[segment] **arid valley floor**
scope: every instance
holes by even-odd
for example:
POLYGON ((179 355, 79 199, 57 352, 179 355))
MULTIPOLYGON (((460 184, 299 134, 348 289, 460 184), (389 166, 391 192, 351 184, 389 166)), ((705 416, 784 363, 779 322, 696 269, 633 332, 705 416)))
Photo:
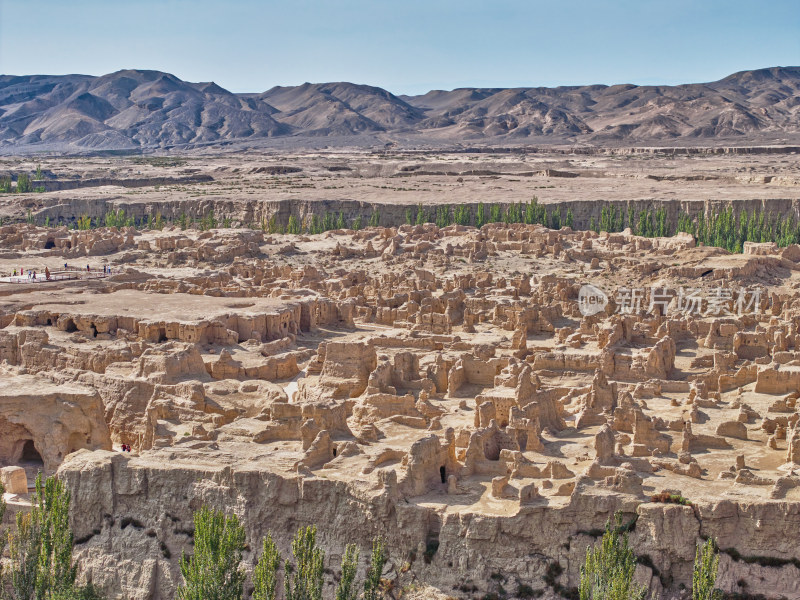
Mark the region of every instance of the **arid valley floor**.
POLYGON ((329 149, 310 152, 201 152, 170 156, 2 157, 0 173, 38 172, 37 192, 0 194, 0 277, 0 330, 0 462, 25 469, 28 480, 6 476, 9 521, 25 507, 34 472, 58 473, 70 489, 80 578, 98 585, 111 599, 170 599, 180 579, 179 556, 191 547, 192 512, 204 504, 238 514, 253 548, 270 531, 285 554, 298 526, 316 524, 325 550, 330 594, 345 544, 385 536, 390 559, 384 574, 394 598, 573 598, 585 552, 614 512, 622 510, 638 560, 637 577, 664 600, 688 597, 697 541, 713 536, 722 550, 718 586, 732 598, 800 598, 800 246, 746 241, 740 254, 700 243, 689 233, 674 233, 680 215, 713 217, 724 212, 800 217, 800 158, 796 149, 735 149, 460 152, 329 149), (605 209, 623 215, 660 210, 671 227, 667 236, 635 236, 626 221, 613 233, 599 226, 605 209), (534 198, 562 227, 513 222, 475 223, 479 210, 502 215, 534 198), (467 224, 435 222, 459 209, 467 224), (597 313, 586 302, 587 289, 601 299, 597 313))

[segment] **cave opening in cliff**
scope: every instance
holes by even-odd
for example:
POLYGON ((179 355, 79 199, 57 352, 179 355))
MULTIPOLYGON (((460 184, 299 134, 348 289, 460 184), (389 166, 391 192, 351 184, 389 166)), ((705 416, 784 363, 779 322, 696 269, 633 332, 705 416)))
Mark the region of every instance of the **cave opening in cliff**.
POLYGON ((20 458, 20 462, 30 464, 42 465, 43 467, 44 462, 40 454, 36 448, 33 440, 29 439, 24 442, 20 458))
POLYGON ((47 240, 44 246, 44 249, 52 249, 55 247, 55 243, 54 238, 50 237, 51 238, 47 238, 47 240))
POLYGON ((440 466, 439 472, 440 472, 441 483, 446 483, 446 467, 443 465, 444 466, 440 466))
POLYGON ((95 339, 98 335, 98 333, 96 325, 93 323, 91 323, 90 328, 91 329, 93 333, 93 337, 95 337, 95 339))
POLYGON ((77 331, 78 330, 76 325, 73 319, 69 318, 65 321, 65 325, 64 330, 68 333, 72 333, 77 331))
POLYGON ((166 329, 162 327, 162 328, 159 329, 159 335, 158 342, 161 343, 168 341, 168 339, 166 333, 166 329))

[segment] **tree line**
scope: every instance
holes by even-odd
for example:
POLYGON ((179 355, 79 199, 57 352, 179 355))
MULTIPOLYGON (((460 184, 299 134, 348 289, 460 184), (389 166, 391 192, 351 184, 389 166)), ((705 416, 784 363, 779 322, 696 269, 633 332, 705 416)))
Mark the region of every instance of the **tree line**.
MULTIPOLYGON (((756 210, 734 212, 732 206, 706 216, 701 212, 694 216, 680 212, 675 223, 670 221, 665 207, 636 209, 632 203, 626 209, 611 203, 601 206, 599 218, 591 216, 588 229, 598 232, 620 232, 629 227, 634 235, 646 237, 668 237, 680 232, 690 233, 703 245, 720 247, 734 253, 742 253, 745 242, 774 242, 780 247, 800 242, 800 223, 794 215, 783 216, 756 210)), ((535 196, 531 201, 504 205, 479 203, 476 207, 441 205, 427 208, 422 204, 405 209, 405 224, 417 225, 432 222, 441 228, 455 224, 481 226, 491 223, 510 223, 538 224, 553 229, 564 227, 578 229, 571 206, 565 210, 540 204, 535 196)), ((102 227, 132 227, 141 229, 160 230, 167 226, 177 226, 182 230, 190 229, 205 230, 234 227, 233 219, 228 216, 218 219, 212 208, 201 216, 189 216, 184 212, 174 218, 166 218, 159 212, 142 217, 126 214, 124 209, 109 210, 102 218, 92 218, 85 214, 67 226, 73 229, 86 230, 102 227)), ((367 220, 360 215, 349 220, 343 212, 316 214, 303 218, 291 214, 285 226, 279 222, 277 214, 262 218, 261 223, 249 225, 270 234, 318 234, 333 230, 346 229, 358 230, 381 225, 381 214, 376 208, 367 220)), ((26 221, 35 225, 34 215, 29 211, 26 221)), ((44 221, 46 228, 52 225, 48 216, 44 221)))
MULTIPOLYGON (((246 546, 246 538, 244 528, 236 516, 204 507, 194 515, 194 552, 190 557, 184 553, 180 561, 180 569, 184 580, 177 590, 176 600, 242 600, 246 573, 242 567, 242 554, 246 546)), ((283 559, 270 533, 262 540, 260 556, 252 572, 252 600, 276 600, 278 596, 278 570, 283 567, 283 597, 287 600, 322 600, 325 581, 324 550, 317 545, 317 530, 314 525, 299 528, 292 542, 292 559, 283 559)), ((373 540, 370 560, 362 581, 357 581, 359 550, 355 544, 347 544, 342 560, 340 575, 335 592, 335 600, 380 600, 384 598, 384 582, 381 577, 387 558, 385 543, 380 537, 373 540)))
MULTIPOLYGON (((177 600, 241 600, 244 596, 245 574, 241 567, 242 553, 245 546, 245 531, 237 518, 205 507, 195 514, 195 547, 193 556, 182 555, 181 570, 184 580, 177 593, 177 600)), ((608 520, 600 542, 587 548, 585 561, 580 571, 580 586, 573 594, 568 590, 561 589, 567 596, 574 595, 581 600, 645 600, 649 589, 634 580, 637 559, 627 540, 629 527, 623 524, 621 513, 616 513, 614 523, 608 520)), ((316 527, 307 527, 299 529, 292 543, 293 562, 284 561, 284 599, 289 600, 323 600, 324 574, 324 551, 316 545, 316 527)), ((387 558, 384 542, 378 538, 373 540, 371 557, 361 586, 356 584, 359 553, 354 543, 347 545, 341 564, 340 576, 335 591, 335 600, 379 600, 385 598, 388 585, 381 577, 387 558)), ((693 569, 692 600, 722 600, 722 593, 715 587, 719 562, 718 549, 712 539, 697 547, 693 569)), ((253 599, 258 600, 276 600, 278 596, 278 570, 281 564, 280 552, 269 534, 263 541, 261 555, 253 571, 253 599)))
MULTIPOLYGON (((72 559, 74 539, 69 526, 70 493, 55 476, 43 480, 41 473, 37 476, 30 511, 17 513, 15 525, 7 534, 8 558, 1 570, 0 597, 10 600, 103 600, 103 595, 91 584, 76 584, 77 568, 72 559)), ((204 506, 194 514, 193 549, 192 555, 182 554, 179 565, 183 580, 176 591, 175 600, 242 600, 245 596, 246 572, 242 564, 243 554, 247 547, 244 527, 237 517, 204 506)), ((291 543, 291 556, 284 559, 270 533, 261 541, 259 555, 251 575, 252 587, 247 596, 255 600, 322 600, 326 574, 333 574, 324 567, 325 551, 318 545, 316 526, 300 527, 291 543), (282 597, 278 582, 282 579, 282 597)), ((621 513, 616 513, 613 521, 607 521, 601 540, 593 546, 587 546, 585 560, 580 572, 580 584, 576 590, 567 590, 550 580, 564 595, 582 600, 644 600, 649 590, 634 580, 637 559, 627 539, 631 524, 623 524, 621 513)), ((389 556, 383 538, 373 538, 369 560, 363 573, 359 578, 359 548, 354 543, 346 546, 332 600, 382 600, 390 595, 392 584, 381 576, 389 556)), ((710 539, 697 547, 693 571, 692 600, 721 600, 723 594, 715 587, 720 555, 714 541, 710 539)), ((0 484, 0 521, 6 509, 0 484)))
POLYGON ((37 167, 36 171, 32 179, 28 173, 20 173, 17 177, 17 184, 16 189, 12 188, 12 182, 13 180, 11 175, 7 175, 0 177, 0 193, 27 193, 34 192, 41 193, 46 191, 44 186, 34 184, 43 180, 44 176, 41 167, 37 167))

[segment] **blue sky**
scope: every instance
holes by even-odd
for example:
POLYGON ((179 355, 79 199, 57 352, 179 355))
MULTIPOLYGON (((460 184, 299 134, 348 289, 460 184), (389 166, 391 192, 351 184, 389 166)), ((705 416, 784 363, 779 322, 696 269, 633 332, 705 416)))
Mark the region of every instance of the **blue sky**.
POLYGON ((800 5, 797 0, 665 0, 660 2, 644 0, 486 0, 424 0, 284 0, 280 2, 243 0, 0 0, 0 74, 102 74, 125 68, 161 69, 189 81, 214 81, 233 92, 257 92, 279 85, 342 80, 381 86, 395 93, 422 93, 428 90, 472 86, 543 86, 603 83, 672 84, 715 80, 736 71, 778 65, 800 65, 800 5))

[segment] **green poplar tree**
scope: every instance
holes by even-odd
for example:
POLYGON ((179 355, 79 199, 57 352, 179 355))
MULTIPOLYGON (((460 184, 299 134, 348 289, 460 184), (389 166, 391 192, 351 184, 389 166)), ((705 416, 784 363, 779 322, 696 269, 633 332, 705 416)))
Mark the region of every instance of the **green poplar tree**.
MULTIPOLYGON (((75 583, 77 568, 72 562, 73 535, 69 527, 70 492, 53 476, 43 481, 41 473, 37 477, 30 513, 16 515, 16 531, 9 533, 9 551, 10 565, 4 573, 4 578, 14 600, 74 600, 101 598, 93 586, 77 587, 75 583)), ((6 510, 3 502, 1 511, 6 510)))
POLYGON ((180 561, 180 568, 185 582, 177 589, 176 600, 241 600, 243 596, 243 588, 245 574, 240 565, 245 542, 245 534, 244 529, 235 515, 227 516, 220 511, 212 511, 208 507, 204 507, 194 515, 195 532, 194 537, 194 555, 188 556, 184 553, 180 561))
POLYGON ((484 203, 480 202, 478 206, 476 220, 476 227, 480 228, 486 224, 486 212, 484 203))
POLYGON ((381 578, 387 558, 385 542, 382 538, 374 538, 372 545, 372 552, 369 566, 364 584, 363 600, 379 600, 383 597, 381 583, 381 578))
POLYGON ((347 544, 341 566, 341 575, 340 580, 337 586, 335 600, 357 600, 358 596, 358 590, 355 584, 355 578, 357 573, 359 553, 357 546, 354 544, 347 544))
POLYGON ((616 513, 614 527, 609 520, 606 524, 606 529, 601 541, 593 548, 588 546, 585 563, 581 570, 579 593, 580 600, 644 600, 646 593, 646 588, 635 583, 633 577, 636 566, 636 559, 633 552, 628 545, 628 534, 623 532, 621 513, 616 513))
POLYGON ((275 600, 276 596, 277 578, 277 571, 281 562, 280 554, 277 547, 270 534, 263 540, 263 551, 258 563, 253 572, 252 578, 254 587, 254 591, 252 597, 253 600, 275 600))
POLYGON ((693 573, 692 600, 720 600, 722 596, 721 592, 715 588, 719 561, 719 556, 716 550, 714 541, 710 539, 703 544, 697 547, 693 573))
POLYGON ((309 526, 299 530, 292 543, 292 548, 295 564, 291 565, 287 559, 285 563, 284 585, 286 600, 322 600, 324 551, 316 546, 316 527, 309 526))

